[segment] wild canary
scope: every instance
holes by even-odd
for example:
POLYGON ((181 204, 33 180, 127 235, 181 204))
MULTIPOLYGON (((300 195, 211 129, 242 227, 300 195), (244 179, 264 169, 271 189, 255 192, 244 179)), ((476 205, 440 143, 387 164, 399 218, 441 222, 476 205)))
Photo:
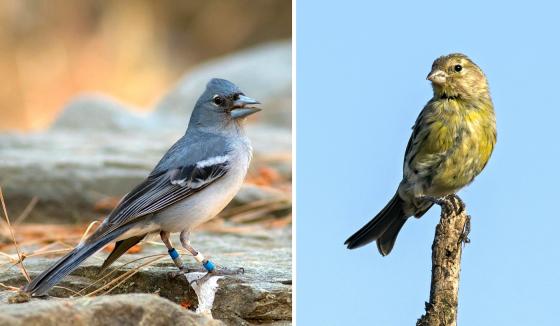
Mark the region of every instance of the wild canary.
POLYGON ((495 115, 486 77, 481 69, 464 54, 454 53, 436 59, 427 78, 432 84, 433 96, 419 114, 405 152, 403 171, 403 176, 396 193, 389 203, 368 223, 345 241, 349 249, 357 248, 376 240, 379 252, 384 256, 391 252, 399 232, 409 217, 414 216, 418 218, 427 212, 437 199, 452 195, 473 181, 486 165, 492 153, 497 139, 495 115))

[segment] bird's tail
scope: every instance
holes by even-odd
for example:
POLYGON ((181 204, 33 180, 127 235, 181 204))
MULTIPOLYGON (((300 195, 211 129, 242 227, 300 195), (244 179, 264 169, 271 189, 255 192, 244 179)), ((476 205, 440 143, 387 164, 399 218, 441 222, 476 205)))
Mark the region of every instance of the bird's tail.
POLYGON ((404 212, 404 202, 400 197, 398 193, 396 193, 389 203, 369 222, 354 234, 346 240, 345 244, 348 249, 354 249, 367 244, 373 241, 377 241, 377 246, 380 253, 384 256, 388 255, 392 249, 399 232, 408 218, 404 212))
POLYGON ((66 276, 76 269, 82 262, 129 229, 129 227, 122 227, 105 234, 101 234, 100 230, 96 231, 95 233, 74 249, 56 262, 56 263, 36 277, 24 288, 25 292, 38 296, 44 295, 64 277, 66 276), (96 235, 100 233, 100 237, 96 235))

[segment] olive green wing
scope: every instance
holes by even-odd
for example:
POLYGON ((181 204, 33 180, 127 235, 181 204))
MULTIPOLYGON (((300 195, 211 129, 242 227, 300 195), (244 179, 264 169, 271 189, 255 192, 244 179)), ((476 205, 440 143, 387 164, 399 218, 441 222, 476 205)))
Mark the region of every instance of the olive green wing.
POLYGON ((419 115, 413 127, 413 131, 408 143, 405 153, 405 157, 403 165, 403 170, 405 178, 415 175, 430 175, 444 161, 446 156, 450 153, 456 144, 455 136, 452 129, 446 121, 441 119, 432 103, 428 103, 419 115))

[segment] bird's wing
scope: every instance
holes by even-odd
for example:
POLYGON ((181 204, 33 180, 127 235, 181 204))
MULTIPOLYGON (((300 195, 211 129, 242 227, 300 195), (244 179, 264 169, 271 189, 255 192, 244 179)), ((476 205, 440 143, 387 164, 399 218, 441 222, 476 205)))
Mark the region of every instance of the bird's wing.
POLYGON ((417 150, 420 144, 426 137, 426 133, 422 131, 422 127, 424 123, 424 110, 422 110, 415 122, 412 128, 412 133, 410 137, 406 148, 405 153, 403 164, 404 169, 408 163, 409 165, 415 158, 417 154, 417 150))
POLYGON ((153 173, 145 180, 122 199, 120 203, 106 219, 107 232, 138 218, 161 210, 180 201, 205 188, 225 175, 229 169, 229 155, 221 155, 212 157, 190 164, 174 168, 163 172, 153 173))
POLYGON ((409 171, 420 170, 427 170, 441 163, 453 148, 456 144, 456 140, 450 128, 434 114, 434 108, 432 103, 428 103, 418 117, 413 127, 413 131, 408 143, 405 154, 404 164, 405 176, 409 171))

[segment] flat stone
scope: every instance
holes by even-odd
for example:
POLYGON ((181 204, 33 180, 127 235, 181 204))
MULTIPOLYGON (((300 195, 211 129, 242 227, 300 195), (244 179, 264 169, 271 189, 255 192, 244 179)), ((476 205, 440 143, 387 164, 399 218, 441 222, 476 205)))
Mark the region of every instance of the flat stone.
POLYGON ((49 130, 66 130, 71 131, 75 130, 86 131, 93 131, 108 130, 112 132, 118 132, 156 128, 157 126, 153 119, 147 119, 148 114, 144 114, 133 112, 129 106, 109 96, 103 94, 89 93, 85 93, 72 98, 50 127, 49 130))
MULTIPOLYGON (((233 268, 244 267, 245 273, 237 275, 218 277, 211 310, 213 317, 232 325, 291 323, 292 298, 291 251, 291 231, 286 229, 254 231, 250 235, 195 233, 192 237, 192 244, 218 265, 233 268)), ((144 257, 161 254, 162 258, 152 265, 141 268, 138 272, 111 291, 112 294, 131 293, 154 293, 172 301, 196 309, 199 304, 199 298, 183 275, 173 276, 177 270, 169 258, 163 245, 146 244, 140 253, 123 255, 114 265, 118 271, 94 286, 88 288, 79 294, 83 295, 101 287, 118 276, 135 270, 137 266, 154 258, 146 258, 118 268, 122 264, 144 257)), ((87 260, 73 273, 62 281, 59 288, 53 288, 48 294, 57 297, 67 297, 73 293, 64 288, 80 291, 100 279, 99 267, 107 253, 101 252, 87 260)), ((56 258, 45 258, 33 257, 25 260, 25 265, 32 276, 36 275, 56 261, 56 258)), ((0 275, 0 282, 10 286, 22 286, 26 282, 18 268, 13 267, 0 275)), ((191 268, 204 272, 201 268, 190 256, 185 254, 182 260, 191 268)), ((7 303, 13 292, 5 291, 0 293, 0 302, 7 303)))
POLYGON ((59 325, 57 326, 73 325, 163 325, 216 326, 224 324, 207 316, 194 313, 156 295, 144 294, 129 294, 127 295, 117 295, 94 297, 85 297, 74 299, 46 300, 35 300, 31 302, 20 304, 0 305, 0 325, 11 325, 16 326, 20 325, 30 326, 59 325))

